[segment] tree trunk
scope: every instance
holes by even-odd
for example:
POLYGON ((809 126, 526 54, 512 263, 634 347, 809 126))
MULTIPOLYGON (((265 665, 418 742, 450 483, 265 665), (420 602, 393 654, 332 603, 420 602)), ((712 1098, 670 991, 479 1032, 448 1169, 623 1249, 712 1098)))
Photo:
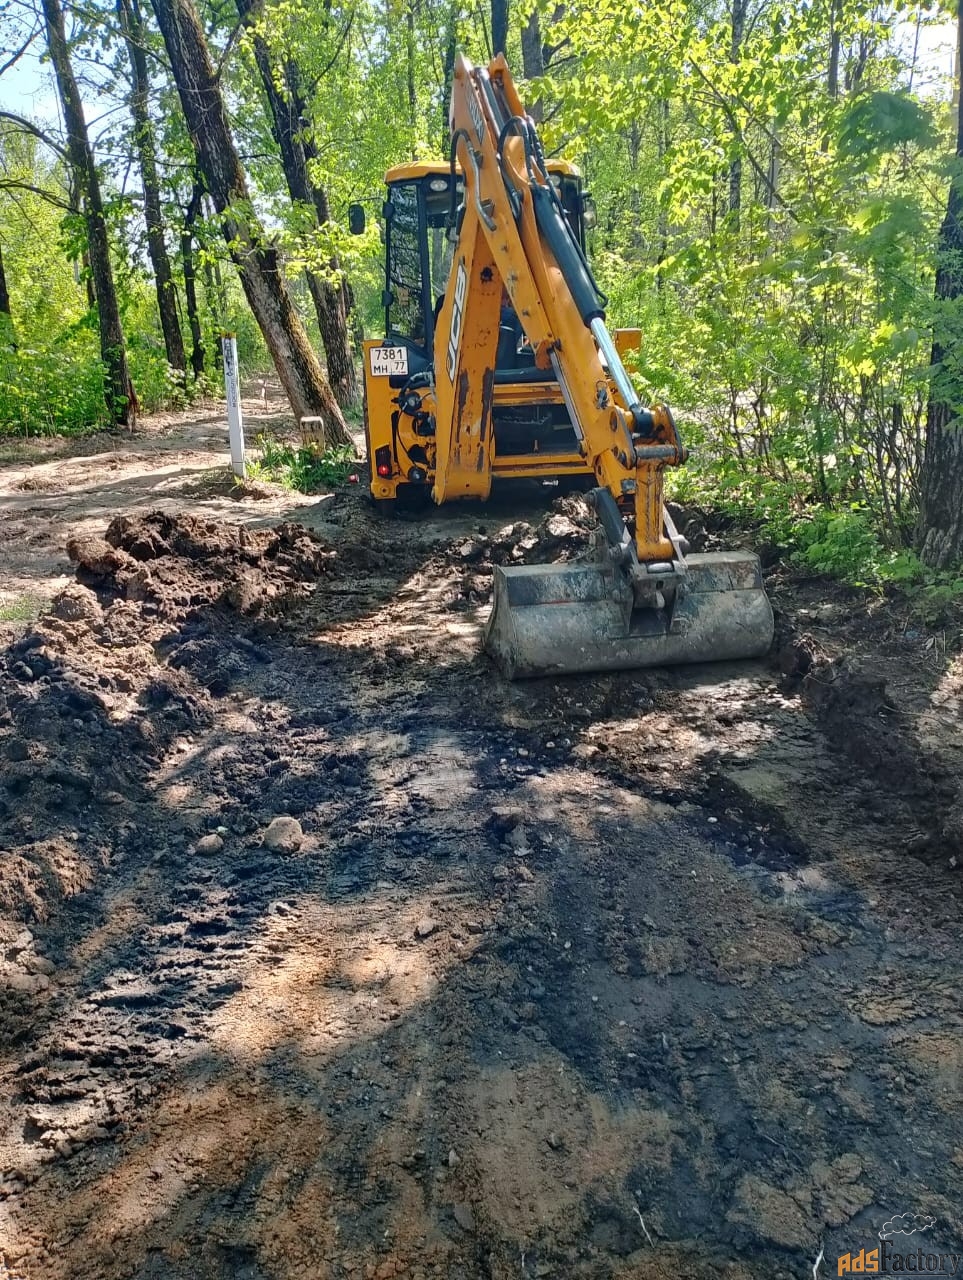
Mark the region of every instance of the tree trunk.
MULTIPOLYGON (((328 366, 328 377, 343 408, 357 403, 360 395, 349 335, 349 318, 353 305, 353 294, 346 276, 342 273, 337 255, 329 259, 329 268, 339 276, 340 284, 333 286, 322 278, 324 314, 318 313, 319 326, 328 366)), ((289 62, 286 74, 296 118, 302 121, 307 119, 307 107, 300 90, 300 75, 297 66, 289 62)), ((309 179, 309 188, 312 195, 319 226, 323 229, 330 220, 330 208, 325 187, 309 179)), ((301 140, 307 167, 320 159, 310 134, 305 134, 301 140)))
MULTIPOLYGON (((300 94, 300 73, 296 63, 290 60, 285 69, 286 92, 281 89, 267 42, 253 25, 258 0, 236 0, 239 16, 253 31, 253 44, 256 62, 270 109, 272 132, 279 149, 287 186, 292 200, 313 209, 320 228, 330 220, 326 193, 312 182, 308 170, 309 147, 302 135, 305 119, 305 105, 300 94)), ((326 361, 329 381, 340 406, 347 409, 358 401, 358 388, 350 344, 344 292, 340 285, 307 269, 307 282, 315 308, 326 361)), ((328 260, 332 273, 341 273, 338 258, 328 260)))
POLYGON ((196 270, 193 251, 194 227, 201 206, 203 186, 196 182, 185 217, 181 233, 181 254, 187 315, 192 341, 191 366, 195 380, 204 374, 206 359, 203 341, 203 334, 196 292, 196 270))
MULTIPOLYGON (((542 77, 545 71, 540 19, 538 11, 534 10, 530 16, 521 34, 521 41, 523 72, 525 79, 530 81, 542 77)), ((529 107, 529 113, 537 125, 543 120, 543 105, 540 98, 529 107)))
MULTIPOLYGON (((729 194, 728 207, 731 224, 735 231, 739 231, 741 212, 741 196, 743 163, 740 155, 736 152, 730 162, 729 173, 729 194)), ((747 12, 747 0, 733 0, 732 7, 731 32, 730 61, 734 64, 740 60, 747 12)), ((738 138, 733 138, 733 146, 737 148, 742 144, 738 138)))
MULTIPOLYGON (((668 256, 669 242, 668 225, 668 210, 663 200, 658 202, 658 247, 656 269, 656 284, 660 313, 664 313, 665 305, 665 286, 663 266, 668 256)), ((658 105, 658 149, 659 171, 663 171, 670 144, 669 128, 670 122, 670 104, 668 98, 662 98, 658 105)))
POLYGON ((0 341, 15 351, 17 348, 16 331, 13 323, 10 300, 2 254, 2 249, 0 249, 0 341))
POLYGON ((319 417, 327 443, 351 443, 343 416, 292 302, 280 265, 277 249, 267 238, 254 213, 245 178, 231 133, 220 89, 192 0, 151 0, 163 36, 200 169, 216 209, 247 300, 260 327, 295 417, 319 417))
POLYGON ((493 57, 500 53, 506 54, 509 9, 508 0, 491 0, 492 46, 493 57))
POLYGON ((225 331, 224 316, 226 308, 226 300, 219 260, 209 252, 204 252, 203 265, 206 299, 209 313, 213 322, 214 336, 213 340, 214 368, 219 373, 223 371, 223 347, 219 337, 225 331))
POLYGON ((447 35, 444 47, 442 76, 441 121, 441 137, 443 154, 447 154, 450 137, 449 117, 454 70, 458 44, 458 22, 460 7, 458 0, 454 0, 449 10, 447 35))
POLYGON ((772 129, 769 163, 766 178, 766 207, 768 211, 768 226, 772 227, 772 217, 777 205, 780 170, 780 145, 774 121, 772 129))
POLYGON ((642 185, 639 179, 639 164, 642 140, 641 124, 637 118, 631 121, 626 139, 628 148, 629 170, 629 183, 628 200, 630 216, 629 242, 633 250, 638 251, 644 244, 644 237, 642 231, 642 185))
MULTIPOLYGON (((960 420, 960 409, 963 404, 963 385, 954 370, 955 354, 944 347, 938 322, 931 353, 932 374, 927 412, 925 449, 921 475, 921 507, 918 531, 920 559, 931 568, 945 568, 963 559, 963 425, 960 420), (948 368, 944 368, 944 358, 949 355, 948 368)), ((963 178, 955 174, 951 181, 946 211, 938 237, 935 294, 937 302, 947 303, 963 296, 963 178)), ((963 80, 963 0, 957 0, 957 74, 963 80)), ((957 93, 957 161, 963 160, 963 93, 957 93)))
POLYGON ((186 380, 186 359, 178 315, 176 289, 165 241, 153 129, 148 107, 150 88, 142 17, 136 0, 117 0, 117 12, 131 67, 131 83, 130 106, 141 172, 148 251, 154 275, 157 299, 168 364, 175 370, 182 386, 186 380))
POLYGON ((42 0, 50 56, 56 78, 67 134, 67 151, 70 164, 75 172, 77 186, 82 195, 91 271, 99 318, 101 356, 105 369, 105 398, 112 420, 119 425, 129 425, 133 417, 135 401, 127 361, 122 327, 110 260, 109 244, 98 176, 88 138, 79 90, 70 63, 60 0, 42 0))
POLYGON ((417 100, 415 66, 416 58, 415 23, 414 0, 409 0, 406 10, 406 66, 409 124, 413 135, 417 127, 417 100))
POLYGON ((829 17, 830 21, 829 38, 830 42, 827 75, 827 90, 830 97, 834 100, 838 98, 839 87, 840 34, 838 29, 839 17, 839 0, 832 0, 829 17))
POLYGON ((83 273, 85 290, 87 300, 88 310, 92 311, 97 307, 97 302, 94 285, 93 271, 92 271, 89 251, 85 249, 81 254, 80 265, 83 273))
POLYGON ((859 37, 857 57, 847 65, 845 80, 847 92, 855 92, 861 85, 871 50, 871 39, 866 33, 861 33, 859 37))

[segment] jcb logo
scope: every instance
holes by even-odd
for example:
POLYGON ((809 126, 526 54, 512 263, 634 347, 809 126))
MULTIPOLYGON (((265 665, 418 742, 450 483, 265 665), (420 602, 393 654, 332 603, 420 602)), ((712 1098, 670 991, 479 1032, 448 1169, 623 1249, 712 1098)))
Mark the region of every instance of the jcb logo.
POLYGON ((454 300, 450 333, 447 351, 447 359, 446 366, 449 380, 453 385, 463 322, 464 308, 467 292, 468 278, 463 258, 459 262, 455 281, 454 300))
POLYGON ((849 1253, 839 1256, 837 1276, 851 1274, 879 1274, 879 1248, 869 1251, 863 1249, 857 1254, 849 1253))

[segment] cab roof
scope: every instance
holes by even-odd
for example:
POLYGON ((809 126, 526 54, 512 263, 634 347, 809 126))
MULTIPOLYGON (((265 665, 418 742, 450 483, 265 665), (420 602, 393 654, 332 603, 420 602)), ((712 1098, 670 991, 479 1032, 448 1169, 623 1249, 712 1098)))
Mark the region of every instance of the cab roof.
MULTIPOLYGON (((387 171, 385 181, 389 184, 401 181, 419 179, 431 176, 449 176, 451 166, 445 161, 437 161, 417 161, 395 166, 387 171)), ((549 173, 557 173, 573 177, 580 177, 580 171, 576 166, 564 160, 550 159, 545 163, 549 173)), ((455 172, 460 173, 460 165, 455 172)))

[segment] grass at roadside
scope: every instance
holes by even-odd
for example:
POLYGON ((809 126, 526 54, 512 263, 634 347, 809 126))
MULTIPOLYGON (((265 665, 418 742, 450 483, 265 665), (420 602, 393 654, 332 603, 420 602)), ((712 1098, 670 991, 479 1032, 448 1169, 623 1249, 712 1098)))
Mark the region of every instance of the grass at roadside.
POLYGON ((305 493, 313 493, 329 489, 343 483, 357 464, 353 446, 337 446, 319 453, 313 449, 271 440, 262 435, 258 437, 256 445, 261 457, 248 461, 248 478, 278 484, 286 488, 305 493))
POLYGON ((18 596, 5 598, 0 596, 0 622, 34 622, 39 616, 46 602, 41 598, 28 593, 18 596))

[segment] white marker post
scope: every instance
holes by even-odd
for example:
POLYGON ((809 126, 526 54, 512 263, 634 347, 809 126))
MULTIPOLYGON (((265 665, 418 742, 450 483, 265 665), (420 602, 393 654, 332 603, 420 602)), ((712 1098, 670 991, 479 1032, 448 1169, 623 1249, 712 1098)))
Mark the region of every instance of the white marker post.
POLYGON ((221 338, 226 396, 232 472, 241 479, 246 476, 244 439, 241 406, 236 340, 235 333, 223 333, 221 338))

